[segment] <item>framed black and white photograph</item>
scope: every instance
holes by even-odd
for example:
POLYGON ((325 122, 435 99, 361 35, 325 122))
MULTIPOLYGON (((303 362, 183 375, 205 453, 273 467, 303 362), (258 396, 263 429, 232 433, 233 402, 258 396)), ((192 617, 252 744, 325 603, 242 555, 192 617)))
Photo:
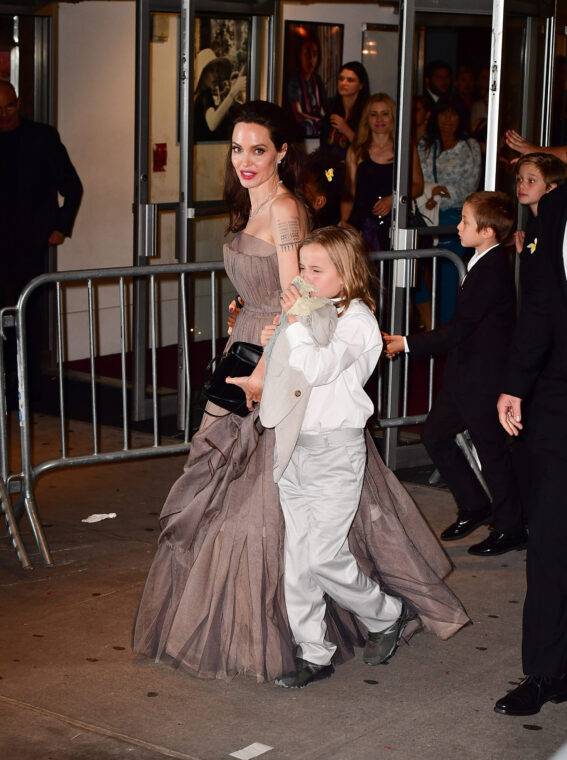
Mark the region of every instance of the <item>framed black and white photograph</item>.
POLYGON ((343 24, 332 24, 292 21, 286 21, 284 33, 284 55, 282 103, 292 114, 300 137, 317 137, 320 132, 320 121, 325 112, 325 105, 328 99, 336 95, 338 72, 342 62, 344 29, 343 24))
POLYGON ((206 16, 198 16, 195 21, 194 110, 195 130, 194 134, 195 142, 225 141, 229 139, 230 110, 235 106, 248 100, 248 82, 250 23, 249 18, 218 18, 206 16))

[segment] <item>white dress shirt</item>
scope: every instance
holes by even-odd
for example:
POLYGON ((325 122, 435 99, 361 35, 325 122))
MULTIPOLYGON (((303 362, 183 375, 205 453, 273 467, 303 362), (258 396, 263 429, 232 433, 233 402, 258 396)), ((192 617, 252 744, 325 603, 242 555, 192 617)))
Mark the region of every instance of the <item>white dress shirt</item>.
POLYGON ((301 429, 302 433, 319 433, 346 428, 362 428, 373 411, 373 404, 363 388, 377 364, 382 348, 382 339, 376 318, 364 303, 355 298, 339 319, 334 333, 328 345, 320 346, 315 340, 310 330, 298 321, 287 328, 286 335, 290 348, 289 362, 291 367, 302 372, 312 388, 301 429))

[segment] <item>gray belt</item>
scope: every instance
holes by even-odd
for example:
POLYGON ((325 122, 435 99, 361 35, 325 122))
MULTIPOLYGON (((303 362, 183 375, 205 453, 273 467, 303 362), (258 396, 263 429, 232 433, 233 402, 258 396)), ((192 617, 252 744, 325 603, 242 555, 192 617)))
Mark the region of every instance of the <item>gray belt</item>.
POLYGON ((300 433, 297 440, 297 445, 308 448, 323 448, 335 446, 351 441, 362 438, 363 434, 363 429, 357 428, 347 428, 339 430, 324 433, 300 433))

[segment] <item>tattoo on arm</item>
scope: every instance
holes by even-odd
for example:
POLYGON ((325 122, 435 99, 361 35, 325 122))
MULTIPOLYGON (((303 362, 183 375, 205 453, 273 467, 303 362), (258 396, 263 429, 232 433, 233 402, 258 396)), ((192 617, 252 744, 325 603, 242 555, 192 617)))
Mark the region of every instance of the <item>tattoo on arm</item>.
POLYGON ((291 219, 277 222, 277 227, 279 236, 278 247, 284 252, 296 250, 298 245, 301 240, 299 218, 297 217, 291 219))

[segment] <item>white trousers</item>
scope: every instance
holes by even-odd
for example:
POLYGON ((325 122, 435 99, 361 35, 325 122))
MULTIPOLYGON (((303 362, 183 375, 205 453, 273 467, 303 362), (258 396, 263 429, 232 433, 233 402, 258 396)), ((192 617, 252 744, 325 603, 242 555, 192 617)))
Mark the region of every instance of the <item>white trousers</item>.
POLYGON ((302 659, 324 666, 330 662, 336 647, 326 639, 324 592, 351 612, 372 632, 385 631, 401 614, 401 601, 382 592, 377 584, 362 572, 348 548, 347 536, 359 503, 366 461, 366 447, 362 429, 346 429, 318 435, 301 434, 289 463, 279 482, 280 498, 286 526, 285 545, 285 591, 287 612, 295 642, 300 647, 302 659))

